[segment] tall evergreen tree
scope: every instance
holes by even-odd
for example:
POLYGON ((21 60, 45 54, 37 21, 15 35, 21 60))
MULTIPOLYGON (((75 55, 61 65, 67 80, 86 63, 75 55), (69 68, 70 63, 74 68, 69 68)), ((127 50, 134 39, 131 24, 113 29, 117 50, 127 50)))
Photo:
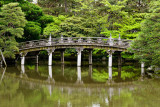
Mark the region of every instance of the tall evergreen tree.
POLYGON ((17 38, 21 38, 23 34, 24 29, 22 28, 25 26, 26 22, 25 15, 22 11, 20 7, 19 6, 18 7, 19 3, 8 3, 10 4, 2 5, 4 6, 0 9, 2 10, 0 13, 0 48, 2 49, 5 56, 8 57, 14 58, 15 56, 13 51, 18 51, 18 47, 17 46, 18 44, 15 39, 17 36, 17 38))
POLYGON ((138 38, 134 40, 134 41, 131 46, 132 48, 133 53, 134 51, 135 58, 140 59, 140 61, 144 62, 149 65, 155 65, 160 66, 160 7, 160 1, 150 2, 151 5, 150 12, 152 12, 147 15, 147 19, 141 24, 141 29, 142 31, 138 38))

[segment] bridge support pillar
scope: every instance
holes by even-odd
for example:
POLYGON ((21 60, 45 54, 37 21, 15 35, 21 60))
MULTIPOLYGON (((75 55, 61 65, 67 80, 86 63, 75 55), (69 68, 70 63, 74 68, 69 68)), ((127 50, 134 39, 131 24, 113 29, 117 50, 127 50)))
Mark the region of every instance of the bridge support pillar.
POLYGON ((89 65, 92 65, 92 49, 90 49, 89 52, 89 65))
POLYGON ((21 65, 21 73, 24 74, 25 72, 25 66, 23 65, 21 65))
POLYGON ((89 73, 88 74, 91 79, 92 77, 92 73, 93 69, 92 65, 89 65, 89 73))
POLYGON ((122 66, 122 61, 121 52, 118 52, 118 67, 121 66, 122 66))
POLYGON ((81 53, 83 50, 83 48, 78 48, 76 49, 77 53, 77 66, 80 67, 81 65, 81 53))
POLYGON ((145 63, 143 62, 141 62, 141 74, 143 77, 145 73, 144 66, 145 68, 145 63))
POLYGON ((64 64, 64 51, 66 50, 61 50, 61 63, 64 64))
POLYGON ((26 57, 27 53, 21 53, 23 52, 20 53, 21 59, 21 65, 24 65, 25 63, 25 55, 26 57))
POLYGON ((48 52, 48 57, 49 55, 48 60, 48 65, 51 66, 52 66, 52 53, 56 50, 54 49, 49 49, 47 50, 48 52))
POLYGON ((48 66, 49 75, 48 78, 51 79, 52 79, 52 66, 48 66))
POLYGON ((38 64, 38 54, 36 57, 36 64, 38 64))
POLYGON ((81 67, 77 67, 77 79, 76 83, 79 84, 83 84, 83 81, 81 79, 81 67))
POLYGON ((108 63, 108 67, 112 67, 112 54, 115 52, 112 50, 108 50, 107 53, 109 54, 108 63))
POLYGON ((112 67, 109 66, 108 69, 109 76, 109 80, 112 80, 112 67))

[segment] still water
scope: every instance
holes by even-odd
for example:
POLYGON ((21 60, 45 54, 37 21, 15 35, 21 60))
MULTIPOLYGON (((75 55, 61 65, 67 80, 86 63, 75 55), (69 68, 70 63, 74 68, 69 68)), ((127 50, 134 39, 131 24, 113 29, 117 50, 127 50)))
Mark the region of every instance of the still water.
POLYGON ((55 62, 52 67, 45 64, 33 65, 35 64, 22 66, 20 65, 12 66, 5 68, 0 68, 0 107, 160 107, 160 80, 151 79, 147 79, 144 75, 144 70, 133 64, 126 64, 121 67, 117 67, 115 66, 111 68, 107 68, 107 64, 100 62, 91 66, 85 64, 81 67, 76 67, 76 62, 67 62, 63 65, 58 62, 55 62))

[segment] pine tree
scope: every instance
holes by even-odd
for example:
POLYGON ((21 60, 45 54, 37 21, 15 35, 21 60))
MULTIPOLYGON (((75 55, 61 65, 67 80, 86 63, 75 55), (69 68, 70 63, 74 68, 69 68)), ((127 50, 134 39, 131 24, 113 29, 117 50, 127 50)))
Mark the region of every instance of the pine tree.
POLYGON ((134 54, 135 58, 140 59, 141 62, 144 62, 149 65, 155 65, 160 66, 160 7, 160 1, 150 2, 151 5, 150 12, 152 12, 147 15, 147 19, 141 24, 141 29, 142 31, 138 38, 134 40, 134 41, 131 46, 132 47, 132 51, 136 54, 134 54))
POLYGON ((27 22, 25 18, 25 14, 23 13, 21 9, 18 5, 20 4, 18 3, 8 3, 10 4, 3 5, 2 9, 1 7, 0 18, 0 48, 2 49, 5 56, 5 57, 9 57, 14 58, 15 56, 13 51, 18 51, 18 44, 15 39, 17 36, 17 38, 21 38, 23 34, 24 30, 23 27, 25 26, 26 22, 27 22))

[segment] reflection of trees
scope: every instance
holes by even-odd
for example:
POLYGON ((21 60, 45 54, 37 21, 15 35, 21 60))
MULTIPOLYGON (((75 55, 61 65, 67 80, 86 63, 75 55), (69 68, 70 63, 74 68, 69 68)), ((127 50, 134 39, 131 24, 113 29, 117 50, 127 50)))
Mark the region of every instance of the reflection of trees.
POLYGON ((130 79, 131 80, 136 80, 140 77, 140 73, 141 73, 140 69, 133 66, 123 66, 122 68, 121 75, 121 79, 124 80, 130 79))
POLYGON ((108 87, 100 88, 99 86, 95 86, 94 88, 90 87, 68 86, 66 83, 66 86, 44 85, 46 84, 36 83, 24 80, 23 81, 5 76, 0 86, 0 107, 31 107, 39 106, 44 107, 63 106, 72 105, 73 107, 77 106, 77 105, 81 107, 86 106, 91 106, 95 104, 102 106, 125 107, 133 106, 138 107, 142 106, 147 107, 157 107, 160 105, 159 98, 160 94, 159 92, 160 88, 159 84, 159 80, 148 80, 141 82, 135 82, 134 88, 133 86, 117 87, 108 87), (53 88, 52 93, 49 92, 48 87, 49 86, 53 88))
POLYGON ((133 77, 137 76, 136 73, 132 72, 121 71, 121 76, 122 80, 126 80, 126 78, 132 79, 136 79, 133 77))
MULTIPOLYGON (((96 70, 98 69, 93 69, 92 79, 93 79, 98 82, 106 82, 109 77, 109 75, 107 71, 106 73, 104 69, 103 69, 100 71, 96 70)), ((118 75, 118 72, 112 72, 112 75, 113 77, 118 75)))
POLYGON ((12 79, 6 78, 8 79, 3 79, 2 83, 0 85, 0 100, 1 98, 0 103, 0 107, 21 107, 23 105, 24 105, 23 107, 25 107, 24 97, 24 95, 20 92, 18 92, 19 84, 19 82, 11 80, 12 79))
POLYGON ((160 94, 159 92, 160 88, 159 84, 160 84, 159 80, 145 80, 147 81, 140 82, 136 82, 134 83, 138 85, 138 86, 136 89, 135 87, 133 91, 129 91, 123 90, 120 95, 121 96, 114 96, 111 102, 113 102, 111 103, 117 106, 115 107, 127 107, 131 106, 136 107, 159 107, 160 103, 160 94))
MULTIPOLYGON (((63 87, 55 87, 50 96, 50 94, 47 88, 47 85, 43 85, 43 88, 35 86, 34 88, 30 81, 28 84, 23 83, 18 80, 13 80, 9 78, 4 78, 3 82, 4 83, 0 85, 0 98, 1 100, 0 107, 26 107, 44 106, 51 107, 60 105, 61 106, 67 106, 69 102, 73 106, 80 104, 80 106, 83 106, 92 105, 92 102, 99 102, 103 103, 103 99, 101 99, 99 95, 101 95, 94 92, 92 90, 92 93, 90 92, 91 90, 86 88, 87 89, 80 88, 80 90, 77 86, 77 88, 72 88, 68 87, 63 89, 63 87), (29 88, 29 84, 31 84, 32 86, 31 88, 29 88)), ((52 87, 54 87, 53 85, 52 87)), ((102 95, 103 97, 103 94, 102 95)))

